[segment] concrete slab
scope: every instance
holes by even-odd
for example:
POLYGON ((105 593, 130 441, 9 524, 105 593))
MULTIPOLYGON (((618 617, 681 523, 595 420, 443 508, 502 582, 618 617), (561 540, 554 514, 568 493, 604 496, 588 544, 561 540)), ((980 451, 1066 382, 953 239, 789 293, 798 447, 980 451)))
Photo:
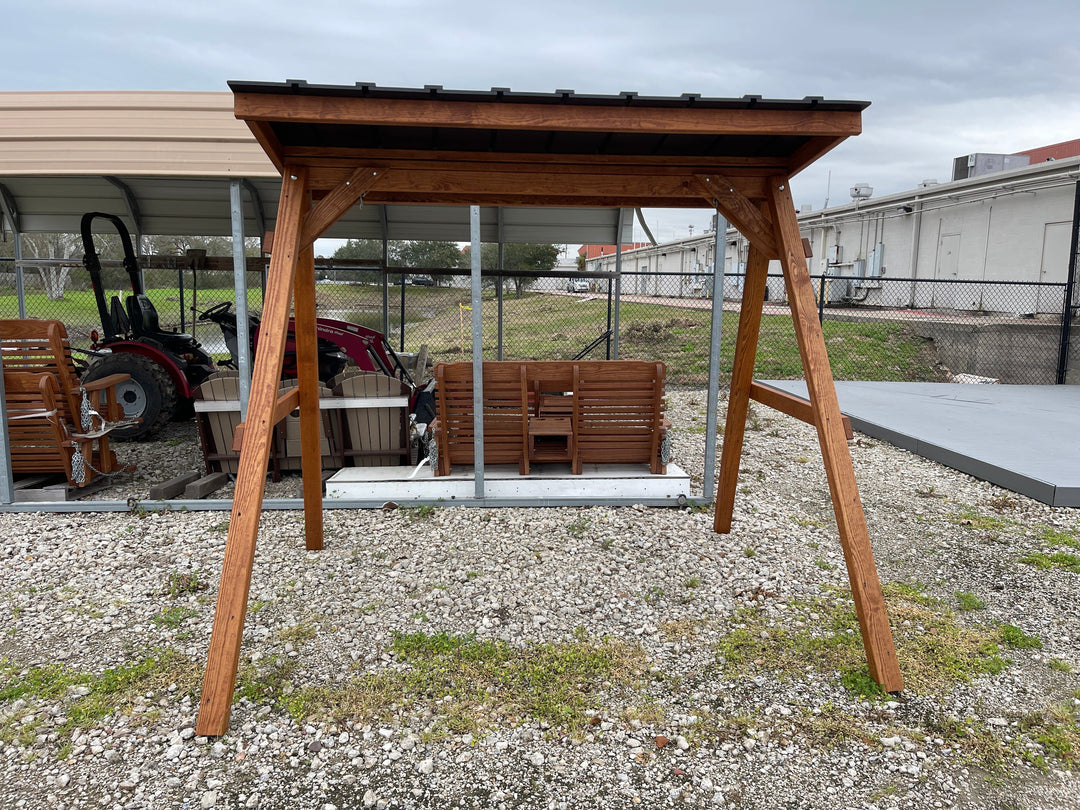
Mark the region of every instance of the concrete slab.
MULTIPOLYGON (((835 383, 841 411, 849 417, 855 430, 1052 506, 1080 507, 1080 386, 984 385, 941 383, 860 382, 842 381, 835 383)), ((758 381, 796 396, 807 397, 805 381, 758 381)))
MULTIPOLYGON (((675 464, 668 464, 666 475, 651 475, 646 465, 584 465, 582 475, 571 475, 569 464, 533 464, 528 476, 520 476, 516 465, 493 465, 485 467, 485 503, 513 505, 625 504, 678 505, 690 495, 690 476, 675 464)), ((326 498, 394 501, 399 504, 412 502, 433 503, 473 502, 475 494, 474 469, 466 466, 455 467, 449 476, 436 477, 429 466, 423 467, 410 479, 415 467, 353 467, 340 469, 326 481, 326 498)))

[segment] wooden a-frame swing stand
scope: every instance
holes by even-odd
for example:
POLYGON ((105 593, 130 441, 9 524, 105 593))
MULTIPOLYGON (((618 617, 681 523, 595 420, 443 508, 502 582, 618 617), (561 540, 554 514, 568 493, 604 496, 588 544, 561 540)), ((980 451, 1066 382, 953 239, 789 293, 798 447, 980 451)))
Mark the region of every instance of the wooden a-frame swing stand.
POLYGON ((870 673, 887 692, 904 688, 816 308, 789 184, 790 176, 860 129, 862 102, 768 102, 720 101, 710 106, 695 98, 683 105, 620 102, 611 104, 537 103, 531 97, 512 104, 487 93, 444 98, 426 91, 377 92, 270 85, 234 86, 237 116, 245 119, 283 175, 261 327, 232 511, 197 725, 199 735, 218 736, 228 729, 274 424, 298 407, 300 415, 306 549, 322 549, 323 535, 313 242, 357 202, 400 204, 413 203, 635 207, 713 207, 749 239, 750 247, 724 434, 714 527, 719 534, 730 531, 769 260, 780 259, 811 405, 796 415, 816 426, 870 673), (416 127, 418 132, 457 127, 483 144, 472 151, 459 140, 454 150, 384 148, 368 139, 366 127, 416 127), (618 154, 582 150, 531 152, 514 138, 538 131, 623 139, 618 154), (295 314, 299 386, 279 397, 278 384, 291 308, 295 314), (351 148, 323 146, 326 131, 344 127, 361 145, 351 148), (704 133, 712 137, 707 155, 692 147, 704 133), (502 137, 503 151, 490 149, 502 137))

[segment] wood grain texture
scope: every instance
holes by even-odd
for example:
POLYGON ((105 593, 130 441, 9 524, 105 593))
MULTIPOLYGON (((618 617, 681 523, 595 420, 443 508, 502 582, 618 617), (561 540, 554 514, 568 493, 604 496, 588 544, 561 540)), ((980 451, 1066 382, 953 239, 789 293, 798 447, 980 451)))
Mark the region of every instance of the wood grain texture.
POLYGON ((278 397, 278 380, 284 355, 288 319, 297 260, 302 218, 307 202, 305 170, 298 168, 284 173, 278 210, 274 253, 271 260, 263 311, 259 345, 255 360, 250 392, 246 435, 242 447, 234 499, 197 722, 199 735, 219 736, 227 732, 234 688, 272 438, 272 417, 278 397))
MULTIPOLYGON (((299 391, 295 389, 288 389, 281 392, 275 401, 269 420, 271 428, 278 424, 299 407, 299 391)), ((241 451, 249 422, 245 421, 240 423, 234 430, 232 446, 235 452, 241 451)), ((251 412, 249 406, 248 421, 251 419, 251 412)))
POLYGON ((696 186, 701 194, 711 205, 715 204, 719 210, 750 242, 756 244, 770 260, 778 255, 772 224, 750 198, 753 194, 748 195, 746 185, 741 179, 719 176, 707 176, 697 175, 695 179, 696 186))
POLYGON ((350 170, 358 165, 386 168, 422 167, 429 164, 437 168, 445 168, 452 165, 456 168, 470 167, 480 172, 487 167, 519 166, 523 168, 549 169, 554 165, 626 170, 641 168, 652 170, 661 166, 691 174, 714 172, 733 176, 745 173, 768 177, 786 168, 787 162, 783 157, 727 155, 709 156, 689 155, 587 154, 528 152, 479 152, 448 150, 293 146, 285 148, 285 155, 297 164, 327 167, 334 166, 350 170))
POLYGON ((445 192, 385 192, 380 189, 371 190, 365 198, 367 204, 410 205, 446 205, 461 206, 465 205, 531 207, 591 207, 609 208, 662 207, 680 209, 700 209, 704 207, 702 195, 697 193, 666 197, 647 197, 616 193, 614 183, 610 194, 593 196, 568 195, 552 190, 540 193, 506 192, 497 194, 445 192))
POLYGON ((310 246, 318 238, 355 204, 363 195, 385 177, 385 172, 368 167, 361 167, 354 170, 305 214, 301 244, 310 246))
POLYGON ((813 163, 833 149, 845 140, 847 136, 838 136, 830 138, 815 138, 808 142, 798 149, 788 158, 789 168, 787 173, 790 178, 813 163))
POLYGON ((322 417, 319 404, 321 383, 318 374, 316 322, 316 300, 313 245, 306 243, 306 235, 302 238, 294 285, 294 304, 299 400, 299 415, 301 439, 301 460, 306 550, 319 550, 323 549, 322 448, 322 417))
MULTIPOLYGON (((373 184, 379 195, 505 195, 577 197, 594 198, 612 194, 649 199, 696 199, 699 205, 702 194, 685 171, 597 171, 580 166, 567 170, 557 166, 530 170, 520 167, 490 167, 480 171, 470 168, 437 167, 428 166, 413 168, 396 168, 378 176, 373 184)), ((767 192, 766 178, 744 176, 727 180, 742 193, 761 197, 767 192)), ((313 187, 317 188, 332 182, 340 188, 342 169, 331 170, 314 166, 311 171, 313 187)))
MULTIPOLYGON (((665 473, 659 450, 667 429, 663 411, 665 373, 664 364, 625 360, 619 361, 490 361, 484 363, 484 454, 486 463, 518 463, 523 475, 527 470, 530 409, 535 413, 542 394, 559 394, 570 402, 560 404, 559 415, 572 414, 572 472, 580 475, 584 463, 645 463, 655 475, 665 473)), ((448 474, 453 464, 473 464, 472 379, 470 362, 436 365, 438 422, 434 429, 439 449, 439 475, 448 474)))
MULTIPOLYGON (((117 396, 116 385, 129 379, 127 374, 111 375, 85 384, 81 382, 73 361, 70 343, 64 324, 58 320, 13 319, 0 321, 0 349, 4 370, 51 374, 56 379, 58 416, 71 436, 77 439, 84 431, 81 416, 82 397, 85 392, 91 407, 108 422, 117 422, 125 417, 117 396)), ((89 463, 85 483, 92 481, 99 473, 110 473, 119 467, 115 454, 110 447, 109 430, 79 439, 80 451, 89 463)))
POLYGON ((80 485, 73 479, 71 459, 76 446, 71 439, 58 411, 59 394, 55 377, 48 373, 24 371, 3 371, 5 409, 8 422, 8 443, 12 474, 62 473, 70 486, 80 485))
POLYGON ((734 354, 733 368, 726 413, 714 518, 714 531, 721 534, 730 533, 748 408, 766 284, 769 259, 756 244, 751 243, 749 252, 734 354))
POLYGON ((684 108, 631 106, 586 106, 516 103, 511 104, 486 102, 285 95, 254 93, 235 93, 234 110, 237 118, 248 121, 277 121, 385 126, 456 127, 471 129, 494 129, 584 132, 818 136, 853 136, 862 131, 860 111, 836 111, 684 108))
MULTIPOLYGON (((752 382, 749 394, 751 399, 806 423, 816 426, 812 405, 808 400, 777 389, 752 382)), ((846 439, 851 440, 854 436, 850 421, 847 416, 842 415, 842 422, 846 439)))
POLYGON ((816 425, 850 583, 871 675, 887 692, 900 691, 903 686, 888 618, 843 425, 823 336, 818 318, 815 299, 804 255, 788 179, 776 176, 771 182, 773 189, 770 207, 782 253, 786 286, 816 425))
POLYGON ((249 120, 248 125, 258 143, 262 146, 265 152, 279 172, 283 171, 284 160, 282 145, 268 123, 249 120))

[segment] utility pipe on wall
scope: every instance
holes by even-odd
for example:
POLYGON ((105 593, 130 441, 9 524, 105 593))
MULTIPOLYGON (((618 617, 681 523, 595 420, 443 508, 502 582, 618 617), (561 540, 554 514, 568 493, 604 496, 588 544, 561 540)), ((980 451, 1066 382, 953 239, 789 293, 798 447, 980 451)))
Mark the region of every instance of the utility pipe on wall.
POLYGON ((918 196, 912 202, 914 210, 912 224, 911 249, 909 260, 909 275, 912 280, 910 284, 908 306, 915 307, 915 291, 918 275, 918 264, 923 213, 922 204, 918 196))

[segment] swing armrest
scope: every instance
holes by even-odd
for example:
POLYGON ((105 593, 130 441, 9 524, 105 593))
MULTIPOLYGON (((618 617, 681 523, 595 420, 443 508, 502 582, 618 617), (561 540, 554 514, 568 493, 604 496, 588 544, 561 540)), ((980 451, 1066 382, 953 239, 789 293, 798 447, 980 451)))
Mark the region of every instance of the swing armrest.
POLYGON ((80 384, 82 388, 89 392, 104 390, 117 385, 130 379, 130 374, 118 373, 80 384))

